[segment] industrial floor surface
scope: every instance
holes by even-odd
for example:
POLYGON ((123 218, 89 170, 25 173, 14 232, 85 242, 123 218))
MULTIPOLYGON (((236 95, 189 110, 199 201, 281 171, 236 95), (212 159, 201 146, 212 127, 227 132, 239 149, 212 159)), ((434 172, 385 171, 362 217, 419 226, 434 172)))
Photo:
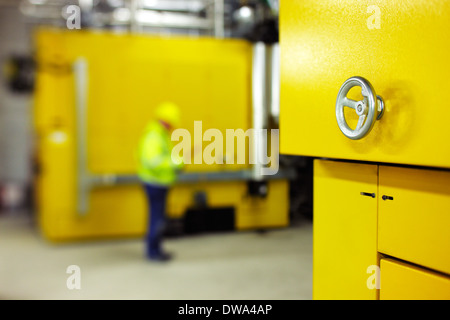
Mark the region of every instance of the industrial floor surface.
POLYGON ((0 299, 95 299, 108 300, 113 299, 206 300, 282 300, 312 299, 312 223, 308 220, 298 222, 289 228, 272 230, 262 233, 252 231, 215 233, 172 237, 165 240, 165 247, 175 255, 175 259, 165 264, 151 263, 143 258, 144 245, 142 239, 109 240, 55 245, 45 241, 30 218, 24 214, 0 214, 0 299), (72 281, 75 273, 67 273, 67 268, 73 264, 79 267, 79 282, 72 281), (79 283, 80 288, 69 290, 68 286, 79 283))

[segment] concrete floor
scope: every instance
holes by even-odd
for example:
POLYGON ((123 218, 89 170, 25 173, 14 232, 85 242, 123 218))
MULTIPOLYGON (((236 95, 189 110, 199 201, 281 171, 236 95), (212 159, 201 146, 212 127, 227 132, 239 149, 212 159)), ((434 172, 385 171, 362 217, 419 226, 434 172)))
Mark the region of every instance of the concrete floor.
POLYGON ((37 229, 27 216, 22 214, 1 214, 0 219, 0 299, 146 299, 177 300, 181 299, 222 300, 242 299, 257 300, 276 300, 281 299, 296 300, 312 298, 312 224, 307 220, 285 229, 273 230, 265 233, 249 232, 233 232, 185 236, 167 239, 165 245, 167 249, 175 254, 175 259, 167 264, 159 264, 151 263, 143 258, 143 243, 140 239, 114 240, 58 245, 49 244, 41 238, 37 229), (80 269, 80 289, 68 290, 67 281, 72 275, 65 271, 69 265, 77 265, 80 269))

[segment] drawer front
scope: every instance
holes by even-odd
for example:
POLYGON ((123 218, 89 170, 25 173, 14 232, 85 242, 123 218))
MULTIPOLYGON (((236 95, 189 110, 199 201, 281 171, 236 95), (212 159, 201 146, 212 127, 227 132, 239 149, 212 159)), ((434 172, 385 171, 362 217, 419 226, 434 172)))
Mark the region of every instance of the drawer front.
POLYGON ((368 267, 378 265, 377 250, 377 200, 371 196, 361 195, 361 192, 376 194, 377 186, 377 166, 320 160, 314 160, 314 213, 313 236, 313 299, 377 299, 377 289, 368 287, 368 267))
POLYGON ((378 240, 378 248, 380 252, 439 271, 450 274, 450 172, 444 171, 416 169, 381 166, 379 167, 378 228, 379 233, 378 240), (383 200, 383 196, 392 197, 392 200, 383 200))
POLYGON ((380 300, 446 300, 450 299, 450 278, 434 272, 411 265, 389 259, 381 259, 380 264, 381 281, 380 296, 380 300))
MULTIPOLYGON (((446 97, 450 81, 450 61, 447 56, 450 49, 450 2, 442 0, 398 2, 385 0, 373 2, 356 0, 294 1, 284 0, 280 6, 281 86, 280 124, 281 132, 280 149, 282 153, 333 158, 446 167, 450 167, 450 150, 448 143, 450 128, 448 121, 450 114, 450 102, 446 97), (384 97, 385 111, 381 119, 375 123, 371 132, 361 140, 351 140, 342 133, 337 124, 335 108, 338 92, 345 80, 354 76, 360 76, 369 80, 378 95, 384 97)), ((353 109, 345 108, 346 119, 350 127, 355 128, 358 118, 353 109)), ((347 97, 354 99, 362 99, 361 93, 350 91, 347 97)))

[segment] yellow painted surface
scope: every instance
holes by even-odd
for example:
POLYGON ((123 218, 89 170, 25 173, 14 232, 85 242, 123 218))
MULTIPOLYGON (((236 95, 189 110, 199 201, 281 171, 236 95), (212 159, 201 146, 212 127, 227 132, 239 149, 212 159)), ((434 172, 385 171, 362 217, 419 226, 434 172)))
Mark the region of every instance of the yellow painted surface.
MULTIPOLYGON (((76 182, 76 112, 73 64, 78 58, 84 58, 88 65, 87 132, 88 170, 94 174, 136 174, 135 151, 144 128, 153 115, 153 110, 161 102, 169 100, 178 104, 182 112, 181 128, 188 129, 191 134, 191 145, 200 150, 208 145, 209 141, 202 142, 201 134, 210 128, 217 128, 225 136, 225 129, 248 129, 251 124, 251 45, 244 40, 175 37, 163 38, 152 36, 66 30, 40 29, 35 36, 36 57, 38 65, 34 103, 34 120, 36 136, 36 159, 41 171, 35 182, 39 219, 44 235, 50 240, 63 240, 134 235, 140 235, 144 232, 147 218, 145 197, 140 185, 97 188, 90 193, 90 210, 82 217, 77 213, 76 182), (193 129, 196 120, 202 120, 202 132, 196 136, 193 129)), ((287 181, 271 183, 273 194, 267 202, 248 203, 245 182, 200 184, 176 187, 169 196, 169 216, 180 217, 192 200, 192 192, 201 188, 214 205, 231 204, 236 206, 238 230, 253 227, 287 225, 287 181), (278 204, 279 211, 267 212, 278 204)), ((203 163, 187 165, 185 171, 222 171, 248 168, 248 164, 207 165, 203 163)))
MULTIPOLYGON (((131 173, 135 171, 135 149, 144 128, 154 115, 153 110, 159 103, 168 100, 179 105, 183 114, 180 127, 191 131, 191 145, 200 150, 208 145, 208 141, 201 142, 201 134, 210 128, 219 129, 224 137, 226 129, 248 129, 251 124, 251 69, 251 45, 244 40, 175 37, 165 38, 153 36, 72 31, 48 30, 44 29, 36 33, 37 58, 39 66, 37 83, 35 123, 38 131, 57 126, 66 128, 72 136, 75 132, 75 86, 72 68, 77 59, 84 58, 88 64, 87 130, 88 134, 88 167, 92 173, 131 173), (194 121, 202 121, 202 131, 200 135, 194 136, 194 121)), ((242 169, 249 166, 241 164, 219 165, 196 164, 187 166, 186 171, 209 171, 242 169)))
MULTIPOLYGON (((297 1, 283 0, 280 4, 281 88, 280 134, 281 152, 289 154, 443 167, 450 167, 450 150, 448 146, 450 107, 446 89, 450 84, 450 65, 448 57, 450 50, 450 2, 442 0, 403 1, 333 0, 317 1, 313 0, 297 1), (371 82, 376 92, 385 99, 386 111, 382 119, 376 123, 371 133, 361 140, 353 141, 344 136, 338 128, 335 115, 335 103, 340 86, 351 76, 363 76, 371 82), (375 11, 379 10, 379 25, 377 29, 375 11)), ((355 125, 357 119, 353 111, 347 115, 350 126, 355 125)), ((349 98, 357 98, 361 93, 350 93, 349 98)))
MULTIPOLYGON (((78 239, 89 239, 99 237, 122 237, 141 235, 145 234, 148 217, 144 189, 140 186, 118 186, 95 189, 91 195, 91 213, 85 217, 81 217, 74 213, 70 206, 61 206, 60 210, 44 211, 45 216, 41 220, 44 224, 44 233, 50 240, 63 241, 78 239), (118 197, 122 201, 115 201, 118 197)), ((194 206, 194 193, 200 191, 207 193, 208 204, 213 208, 235 207, 235 230, 284 227, 288 225, 289 221, 288 198, 288 182, 284 180, 278 180, 268 183, 271 190, 267 199, 256 199, 248 197, 246 182, 200 183, 195 185, 181 184, 176 186, 169 192, 168 199, 167 213, 170 218, 182 218, 185 211, 194 206)), ((46 191, 45 187, 40 189, 46 191)))
POLYGON ((173 218, 182 218, 185 209, 194 206, 194 196, 197 191, 207 191, 207 203, 212 207, 235 207, 235 226, 237 230, 261 228, 286 227, 289 223, 289 183, 285 180, 274 180, 269 182, 268 187, 269 192, 267 198, 258 198, 249 196, 246 182, 198 183, 194 185, 185 184, 181 184, 177 186, 170 192, 168 202, 168 211, 173 218))
POLYGON ((268 187, 268 194, 267 198, 262 198, 250 197, 246 192, 241 199, 241 203, 236 214, 236 228, 240 230, 259 228, 284 227, 289 224, 289 183, 285 180, 274 180, 269 182, 268 187))
POLYGON ((382 259, 380 264, 381 266, 381 279, 380 300, 446 300, 450 299, 450 278, 434 272, 401 262, 395 261, 391 259, 382 259))
POLYGON ((313 299, 377 299, 377 290, 368 288, 367 283, 372 273, 367 273, 369 266, 378 266, 377 249, 377 198, 362 196, 360 192, 377 193, 377 166, 320 160, 314 160, 314 212, 313 235, 313 299))
POLYGON ((379 166, 379 188, 380 196, 378 200, 379 210, 379 231, 378 246, 380 252, 443 272, 450 274, 450 172, 443 171, 379 166), (380 197, 384 195, 392 196, 393 200, 383 201, 380 197))

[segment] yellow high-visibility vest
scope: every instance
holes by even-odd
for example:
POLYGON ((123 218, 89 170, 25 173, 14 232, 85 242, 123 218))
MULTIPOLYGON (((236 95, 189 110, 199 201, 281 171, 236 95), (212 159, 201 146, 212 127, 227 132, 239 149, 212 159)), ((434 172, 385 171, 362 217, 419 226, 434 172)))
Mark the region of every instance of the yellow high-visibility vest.
POLYGON ((183 167, 182 159, 179 156, 172 160, 172 151, 173 145, 167 129, 162 124, 157 121, 153 121, 147 126, 139 144, 138 151, 138 175, 141 180, 146 183, 167 186, 172 185, 176 180, 178 171, 183 167))

